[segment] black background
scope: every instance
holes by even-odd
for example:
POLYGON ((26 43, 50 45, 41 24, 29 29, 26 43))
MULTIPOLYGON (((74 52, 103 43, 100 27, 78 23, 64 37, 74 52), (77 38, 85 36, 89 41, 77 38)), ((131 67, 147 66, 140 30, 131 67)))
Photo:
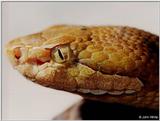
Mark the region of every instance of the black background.
POLYGON ((148 109, 144 108, 137 108, 130 106, 128 106, 120 104, 115 104, 99 102, 95 101, 85 100, 83 104, 80 107, 80 114, 82 119, 85 120, 135 120, 139 119, 148 120, 159 120, 159 110, 148 109))

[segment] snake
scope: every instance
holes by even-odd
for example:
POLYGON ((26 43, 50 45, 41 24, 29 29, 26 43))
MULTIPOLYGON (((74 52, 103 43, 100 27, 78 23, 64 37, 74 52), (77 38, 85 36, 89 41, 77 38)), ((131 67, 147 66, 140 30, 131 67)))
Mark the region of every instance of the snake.
POLYGON ((85 99, 100 101, 108 103, 118 103, 131 106, 144 108, 155 109, 159 109, 159 36, 134 27, 124 26, 101 26, 65 25, 53 25, 39 32, 32 34, 16 38, 10 41, 6 45, 6 53, 14 69, 18 70, 25 77, 33 82, 49 88, 73 93, 81 96, 85 99))

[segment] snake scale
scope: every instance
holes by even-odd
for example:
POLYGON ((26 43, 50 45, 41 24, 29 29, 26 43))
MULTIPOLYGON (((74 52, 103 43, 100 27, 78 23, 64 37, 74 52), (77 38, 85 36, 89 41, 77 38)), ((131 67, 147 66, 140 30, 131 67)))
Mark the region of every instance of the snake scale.
POLYGON ((159 37, 155 35, 136 28, 125 26, 91 26, 69 25, 54 25, 38 33, 17 38, 9 42, 6 46, 7 54, 14 68, 16 69, 26 77, 34 82, 47 87, 70 92, 81 95, 86 99, 88 99, 112 103, 118 103, 135 106, 136 107, 142 107, 154 109, 158 109, 159 105, 159 37))

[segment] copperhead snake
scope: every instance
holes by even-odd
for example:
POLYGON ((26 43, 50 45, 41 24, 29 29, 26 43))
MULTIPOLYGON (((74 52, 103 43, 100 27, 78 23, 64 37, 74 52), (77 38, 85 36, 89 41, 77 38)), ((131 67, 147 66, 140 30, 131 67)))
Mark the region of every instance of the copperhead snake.
POLYGON ((6 51, 10 61, 12 63, 13 67, 30 80, 34 82, 47 87, 70 92, 80 95, 87 99, 96 100, 106 102, 114 102, 139 107, 143 107, 155 109, 158 109, 159 105, 159 60, 158 56, 159 52, 159 37, 155 35, 136 28, 125 26, 89 26, 67 25, 55 25, 37 33, 20 37, 10 41, 6 46, 6 51))

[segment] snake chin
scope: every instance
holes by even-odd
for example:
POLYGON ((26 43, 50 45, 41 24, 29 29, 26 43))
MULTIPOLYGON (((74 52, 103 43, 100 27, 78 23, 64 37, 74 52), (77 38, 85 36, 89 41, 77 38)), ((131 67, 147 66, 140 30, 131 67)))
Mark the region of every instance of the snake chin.
POLYGON ((88 93, 95 95, 102 95, 107 94, 112 95, 116 95, 129 94, 135 93, 135 91, 133 90, 117 91, 119 90, 110 91, 102 90, 97 90, 83 89, 81 88, 77 90, 78 92, 85 93, 85 94, 88 93))

